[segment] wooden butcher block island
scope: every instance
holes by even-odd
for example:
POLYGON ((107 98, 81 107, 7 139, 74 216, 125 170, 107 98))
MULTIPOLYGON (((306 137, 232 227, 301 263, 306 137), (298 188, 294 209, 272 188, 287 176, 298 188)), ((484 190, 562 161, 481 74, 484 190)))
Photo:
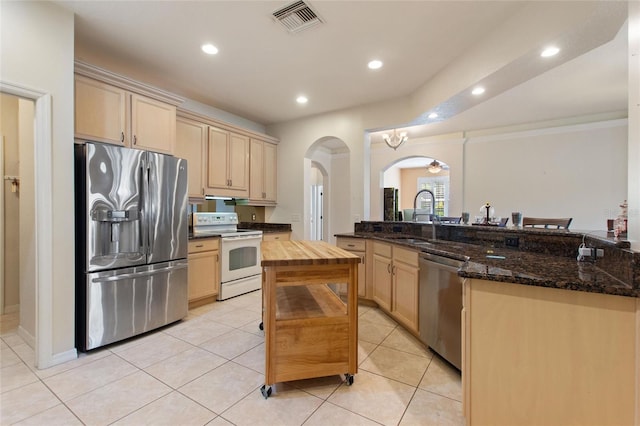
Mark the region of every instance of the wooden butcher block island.
POLYGON ((262 243, 261 250, 262 257, 263 323, 265 334, 265 384, 261 390, 266 399, 271 393, 271 385, 280 382, 334 375, 344 374, 348 385, 353 384, 353 376, 357 371, 357 269, 360 257, 322 241, 270 241, 262 243))

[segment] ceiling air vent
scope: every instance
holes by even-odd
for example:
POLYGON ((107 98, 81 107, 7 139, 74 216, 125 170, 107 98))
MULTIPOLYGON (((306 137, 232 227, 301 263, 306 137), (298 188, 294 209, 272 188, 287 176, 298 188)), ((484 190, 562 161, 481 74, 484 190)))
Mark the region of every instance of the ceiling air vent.
POLYGON ((282 24, 291 34, 314 26, 323 22, 316 13, 308 4, 303 1, 296 1, 273 12, 274 19, 282 24))

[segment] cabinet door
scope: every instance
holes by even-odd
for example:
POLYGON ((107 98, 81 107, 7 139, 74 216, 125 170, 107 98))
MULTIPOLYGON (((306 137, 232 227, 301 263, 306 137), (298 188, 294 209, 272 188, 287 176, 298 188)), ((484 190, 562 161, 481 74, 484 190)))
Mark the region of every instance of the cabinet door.
POLYGON ((209 127, 209 133, 208 148, 207 187, 213 189, 227 189, 229 185, 227 166, 228 162, 228 146, 229 132, 212 127, 209 127))
POLYGON ((75 76, 75 138, 104 142, 124 146, 127 138, 127 99, 128 95, 125 90, 81 76, 75 76))
POLYGON ((229 137, 229 157, 228 168, 229 184, 230 188, 234 190, 245 191, 247 197, 249 192, 249 152, 250 142, 248 137, 230 132, 229 137))
POLYGON ((181 118, 176 119, 176 139, 175 156, 187 159, 188 169, 188 194, 190 198, 201 198, 205 195, 204 190, 204 177, 205 171, 204 167, 205 163, 205 148, 207 137, 207 126, 198 122, 181 118))
POLYGON ((204 252, 189 254, 188 261, 188 295, 189 301, 200 299, 206 297, 217 295, 219 291, 218 255, 217 251, 204 252))
POLYGON ((366 257, 364 252, 354 252, 354 254, 359 255, 361 260, 358 266, 358 297, 362 297, 362 298, 366 297, 366 274, 365 257, 366 257))
POLYGON ((132 147, 142 149, 146 149, 157 152, 173 155, 176 135, 176 110, 175 106, 136 94, 131 94, 131 116, 132 138, 132 147))
POLYGON ((264 174, 263 185, 264 197, 265 201, 277 202, 277 194, 276 190, 277 186, 277 145, 264 142, 264 165, 263 176, 264 174))
POLYGON ((372 299, 382 308, 391 312, 391 264, 390 259, 374 253, 373 260, 373 292, 372 299))
POLYGON ((263 200, 265 195, 264 190, 264 142, 257 140, 251 139, 250 152, 250 188, 249 198, 253 200, 263 200))
POLYGON ((418 281, 419 269, 413 266, 394 261, 393 266, 393 278, 392 313, 396 319, 412 330, 418 332, 418 281))

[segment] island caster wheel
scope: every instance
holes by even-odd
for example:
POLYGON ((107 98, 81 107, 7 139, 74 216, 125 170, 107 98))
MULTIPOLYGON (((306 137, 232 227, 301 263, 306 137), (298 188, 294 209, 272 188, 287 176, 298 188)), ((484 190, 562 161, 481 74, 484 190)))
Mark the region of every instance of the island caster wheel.
POLYGON ((263 385, 260 390, 264 398, 266 399, 271 395, 272 391, 272 390, 271 386, 267 387, 266 385, 263 385))
POLYGON ((259 328, 262 332, 264 329, 264 325, 262 321, 259 325, 259 328))
POLYGON ((354 376, 348 373, 346 373, 345 376, 345 381, 347 385, 347 386, 351 386, 353 384, 354 380, 354 376))

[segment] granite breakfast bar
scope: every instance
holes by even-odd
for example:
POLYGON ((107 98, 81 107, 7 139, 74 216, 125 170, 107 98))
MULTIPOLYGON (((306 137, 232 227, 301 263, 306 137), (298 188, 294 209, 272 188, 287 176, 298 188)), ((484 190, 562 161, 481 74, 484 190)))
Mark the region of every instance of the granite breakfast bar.
POLYGON ((432 240, 432 225, 394 222, 362 222, 355 225, 355 232, 338 236, 384 241, 420 252, 428 252, 466 261, 457 273, 463 281, 462 338, 462 361, 463 411, 468 425, 522 425, 640 425, 640 287, 638 279, 639 254, 630 250, 628 243, 596 235, 573 232, 436 224, 437 240, 432 240), (577 261, 577 247, 583 242, 586 246, 603 249, 604 257, 591 262, 577 261))

